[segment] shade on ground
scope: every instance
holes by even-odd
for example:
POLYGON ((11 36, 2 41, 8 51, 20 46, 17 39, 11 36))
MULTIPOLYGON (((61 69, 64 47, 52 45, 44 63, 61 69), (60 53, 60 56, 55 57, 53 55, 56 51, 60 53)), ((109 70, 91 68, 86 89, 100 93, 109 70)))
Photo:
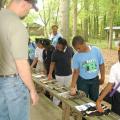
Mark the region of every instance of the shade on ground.
POLYGON ((40 95, 40 100, 38 105, 34 107, 32 105, 31 108, 31 120, 61 120, 62 118, 62 111, 59 107, 55 106, 52 102, 43 95, 40 95))

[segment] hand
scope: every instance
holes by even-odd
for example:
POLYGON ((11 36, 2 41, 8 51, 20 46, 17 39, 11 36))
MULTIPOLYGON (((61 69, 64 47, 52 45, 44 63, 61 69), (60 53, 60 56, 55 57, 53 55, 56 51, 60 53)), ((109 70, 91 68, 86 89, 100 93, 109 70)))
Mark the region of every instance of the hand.
POLYGON ((48 80, 51 80, 52 78, 52 74, 49 73, 48 76, 48 80))
POLYGON ((103 107, 102 109, 101 103, 98 99, 96 102, 96 107, 99 112, 104 112, 103 107))
POLYGON ((76 91, 77 91, 75 87, 73 89, 72 87, 70 93, 72 96, 76 95, 76 91))
POLYGON ((36 91, 32 92, 30 92, 30 95, 32 102, 33 107, 35 104, 36 106, 39 100, 39 97, 36 91))

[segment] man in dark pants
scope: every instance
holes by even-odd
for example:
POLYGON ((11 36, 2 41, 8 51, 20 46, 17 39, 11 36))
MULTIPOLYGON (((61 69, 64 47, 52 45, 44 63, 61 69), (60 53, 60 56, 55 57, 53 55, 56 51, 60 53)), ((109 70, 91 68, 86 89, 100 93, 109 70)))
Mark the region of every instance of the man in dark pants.
POLYGON ((97 47, 88 45, 86 44, 84 39, 80 36, 75 36, 73 39, 72 44, 74 48, 77 52, 73 57, 73 61, 72 65, 73 71, 71 87, 71 95, 75 95, 76 93, 76 89, 84 91, 89 98, 95 101, 97 100, 99 92, 99 84, 103 84, 104 82, 105 70, 104 65, 104 61, 102 55, 100 51, 97 47), (101 79, 99 80, 98 74, 100 70, 101 79), (77 89, 76 87, 77 85, 77 89))
POLYGON ((118 59, 119 61, 111 67, 109 78, 109 81, 107 85, 104 89, 99 97, 96 102, 97 108, 99 112, 103 112, 103 110, 101 106, 101 103, 104 98, 106 98, 104 99, 112 105, 112 111, 118 114, 119 116, 120 114, 120 42, 119 44, 118 55, 118 59))

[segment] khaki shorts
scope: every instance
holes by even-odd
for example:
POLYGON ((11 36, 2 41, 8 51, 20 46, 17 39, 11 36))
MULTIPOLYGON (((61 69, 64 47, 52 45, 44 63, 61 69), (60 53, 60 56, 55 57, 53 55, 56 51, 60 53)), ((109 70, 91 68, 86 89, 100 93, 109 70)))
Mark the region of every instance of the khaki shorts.
POLYGON ((36 70, 35 70, 37 73, 41 72, 45 72, 45 68, 43 62, 38 61, 36 68, 36 70))

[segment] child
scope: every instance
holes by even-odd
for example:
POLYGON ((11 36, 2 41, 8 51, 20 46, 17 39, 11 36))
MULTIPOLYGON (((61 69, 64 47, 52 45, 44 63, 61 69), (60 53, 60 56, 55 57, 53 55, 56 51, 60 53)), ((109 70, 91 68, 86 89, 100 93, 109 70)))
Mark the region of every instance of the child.
POLYGON ((33 68, 33 67, 37 62, 36 71, 37 72, 43 72, 44 74, 45 71, 43 63, 43 57, 42 56, 44 48, 43 43, 43 38, 37 38, 36 40, 37 48, 35 50, 35 57, 33 63, 31 64, 31 68, 33 68))

